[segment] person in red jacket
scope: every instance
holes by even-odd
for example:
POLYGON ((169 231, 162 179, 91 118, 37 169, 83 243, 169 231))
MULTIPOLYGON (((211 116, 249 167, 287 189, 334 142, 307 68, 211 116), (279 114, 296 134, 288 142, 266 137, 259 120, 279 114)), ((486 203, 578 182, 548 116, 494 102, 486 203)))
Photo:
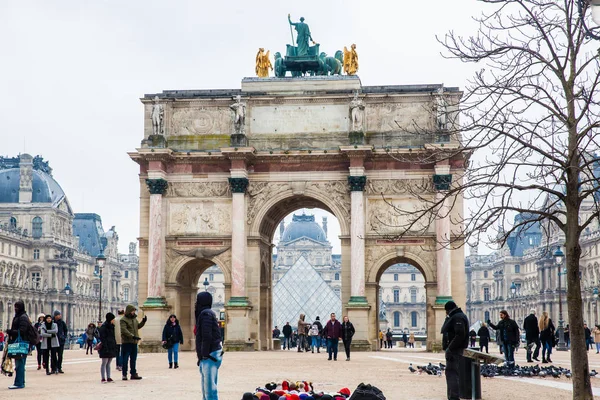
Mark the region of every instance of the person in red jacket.
POLYGON ((337 361, 338 347, 339 340, 342 335, 342 328, 340 322, 336 318, 335 313, 331 313, 330 318, 323 330, 323 335, 327 341, 328 356, 328 360, 332 360, 332 353, 334 361, 337 361))

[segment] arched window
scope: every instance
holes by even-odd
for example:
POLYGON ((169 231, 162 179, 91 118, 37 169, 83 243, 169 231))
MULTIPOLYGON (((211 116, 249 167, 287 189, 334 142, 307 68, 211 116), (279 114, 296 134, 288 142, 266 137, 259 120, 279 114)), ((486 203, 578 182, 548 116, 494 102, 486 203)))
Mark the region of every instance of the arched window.
POLYGON ((394 327, 399 327, 400 325, 400 312, 396 311, 393 314, 394 323, 394 327))
POLYGON ((32 236, 34 239, 38 239, 42 237, 42 220, 40 217, 36 216, 32 221, 32 236))
POLYGON ((418 314, 416 311, 412 311, 414 312, 411 312, 411 327, 416 328, 418 325, 418 314))
POLYGON ((339 281, 340 279, 340 275, 339 273, 335 273, 334 278, 334 280, 339 281))
POLYGON ((10 228, 15 229, 17 228, 17 219, 15 217, 11 217, 10 220, 10 228))

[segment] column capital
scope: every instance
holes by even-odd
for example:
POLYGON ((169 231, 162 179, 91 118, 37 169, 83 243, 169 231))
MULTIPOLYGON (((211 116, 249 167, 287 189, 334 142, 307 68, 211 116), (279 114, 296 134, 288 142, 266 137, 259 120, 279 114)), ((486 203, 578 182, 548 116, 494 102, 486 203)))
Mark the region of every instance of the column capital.
POLYGON ((348 176, 348 182, 350 186, 350 190, 353 191, 363 191, 366 184, 366 176, 362 175, 363 176, 348 176))
POLYGON ((168 186, 168 182, 165 180, 161 178, 157 179, 146 179, 146 183, 148 187, 150 194, 158 194, 163 195, 166 191, 168 186))
POLYGON ((249 180, 246 178, 228 178, 232 193, 245 193, 249 183, 249 180))
POLYGON ((450 189, 450 185, 452 181, 452 175, 450 174, 434 174, 433 177, 433 183, 436 191, 446 191, 450 189))

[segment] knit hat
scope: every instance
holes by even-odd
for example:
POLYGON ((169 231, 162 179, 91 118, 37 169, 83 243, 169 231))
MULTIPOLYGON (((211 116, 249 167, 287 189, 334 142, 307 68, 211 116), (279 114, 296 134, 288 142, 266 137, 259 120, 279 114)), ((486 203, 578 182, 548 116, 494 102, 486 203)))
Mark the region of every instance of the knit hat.
POLYGON ((347 396, 345 397, 349 397, 351 393, 349 389, 345 387, 345 388, 340 389, 339 392, 341 394, 347 396))
POLYGON ((109 322, 110 322, 115 319, 115 315, 113 313, 109 312, 106 315, 106 321, 109 322))
POLYGON ((40 314, 39 313, 37 317, 38 319, 39 321, 39 318, 45 318, 45 314, 41 313, 40 314))
POLYGON ((254 397, 252 393, 248 392, 244 393, 242 399, 240 400, 253 400, 254 397))
POLYGON ((55 310, 53 314, 54 316, 55 317, 62 314, 61 313, 59 310, 55 310))
POLYGON ((458 307, 454 301, 448 301, 445 305, 444 307, 446 311, 450 311, 458 307))

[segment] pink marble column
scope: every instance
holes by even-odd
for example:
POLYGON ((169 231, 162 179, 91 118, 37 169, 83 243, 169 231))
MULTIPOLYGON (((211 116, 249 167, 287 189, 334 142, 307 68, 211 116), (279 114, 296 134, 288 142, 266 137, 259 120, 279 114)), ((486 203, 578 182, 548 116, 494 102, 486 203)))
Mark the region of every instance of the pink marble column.
POLYGON ((351 227, 350 231, 351 237, 351 292, 350 303, 366 303, 365 292, 365 221, 364 198, 364 187, 366 183, 366 176, 349 176, 349 182, 351 193, 351 227))
POLYGON ((248 179, 244 177, 231 177, 229 181, 232 193, 232 244, 231 248, 232 254, 232 271, 231 294, 228 305, 233 306, 247 306, 246 287, 246 282, 245 278, 246 270, 245 266, 247 245, 246 240, 246 213, 245 194, 248 184, 248 179))
POLYGON ((164 270, 162 261, 164 252, 162 203, 162 195, 166 191, 168 184, 166 180, 162 179, 147 179, 146 182, 150 192, 149 217, 148 252, 148 297, 143 306, 163 306, 167 304, 164 298, 164 281, 163 283, 164 270))
MULTIPOLYGON (((448 213, 448 199, 445 199, 442 204, 439 210, 439 216, 436 220, 436 237, 437 247, 436 256, 437 272, 438 298, 442 298, 451 297, 451 251, 449 242, 450 240, 450 219, 448 213)), ((444 197, 443 193, 438 192, 436 195, 438 201, 442 201, 444 197)))

